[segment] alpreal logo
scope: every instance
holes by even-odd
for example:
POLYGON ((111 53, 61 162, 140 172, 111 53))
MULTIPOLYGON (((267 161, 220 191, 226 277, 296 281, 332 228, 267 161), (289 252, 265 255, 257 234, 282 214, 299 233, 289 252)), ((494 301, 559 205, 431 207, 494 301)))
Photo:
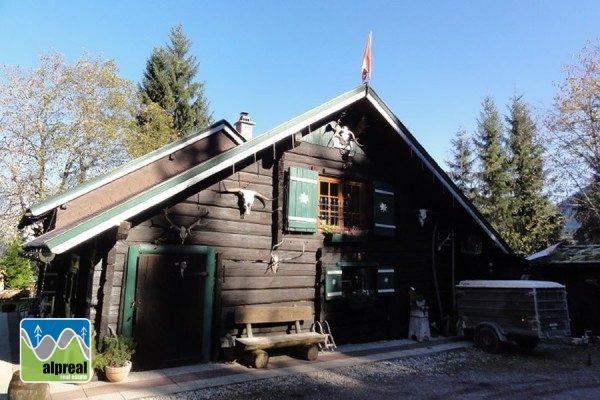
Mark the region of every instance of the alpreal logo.
POLYGON ((43 319, 25 318, 20 322, 20 352, 21 368, 20 377, 23 382, 74 382, 79 383, 91 381, 91 342, 90 338, 91 324, 88 319, 78 318, 47 318, 43 319))

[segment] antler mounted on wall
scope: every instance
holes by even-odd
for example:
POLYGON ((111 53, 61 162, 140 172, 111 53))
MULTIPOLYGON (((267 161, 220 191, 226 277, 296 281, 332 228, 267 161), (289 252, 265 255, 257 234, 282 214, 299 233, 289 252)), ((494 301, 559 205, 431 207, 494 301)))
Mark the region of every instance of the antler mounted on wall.
POLYGON ((265 272, 266 273, 270 270, 274 274, 276 274, 281 264, 280 262, 293 260, 302 257, 305 252, 305 246, 303 242, 302 250, 301 254, 292 257, 282 258, 275 254, 275 250, 284 242, 282 241, 272 246, 270 252, 270 256, 268 260, 231 260, 233 261, 244 262, 259 263, 263 264, 266 263, 267 265, 265 272))
POLYGON ((280 266, 280 262, 293 260, 299 258, 303 255, 305 251, 305 246, 303 242, 302 252, 298 255, 293 257, 285 258, 281 258, 273 252, 284 242, 282 241, 275 245, 271 248, 269 261, 267 263, 267 268, 265 272, 266 274, 270 269, 273 274, 276 274, 280 266))
POLYGON ((228 189, 223 181, 224 190, 217 190, 216 193, 227 194, 235 194, 238 198, 238 205, 240 212, 240 218, 244 219, 244 215, 250 215, 252 206, 255 198, 259 200, 262 204, 264 209, 266 206, 266 201, 270 201, 274 200, 255 191, 247 189, 239 188, 234 188, 228 189))
POLYGON ((367 119, 363 116, 357 123, 353 132, 346 123, 342 122, 346 115, 346 111, 344 111, 335 123, 335 127, 328 126, 326 131, 330 131, 333 130, 333 134, 328 143, 328 146, 333 143, 333 147, 348 152, 353 150, 353 145, 355 144, 360 147, 364 146, 360 143, 359 143, 357 138, 367 127, 367 119))
POLYGON ((177 230, 183 245, 187 238, 193 234, 192 229, 200 224, 201 220, 206 217, 210 213, 207 210, 203 215, 199 216, 195 222, 188 226, 178 226, 172 222, 168 215, 168 207, 164 209, 164 214, 166 219, 169 223, 171 228, 177 230))

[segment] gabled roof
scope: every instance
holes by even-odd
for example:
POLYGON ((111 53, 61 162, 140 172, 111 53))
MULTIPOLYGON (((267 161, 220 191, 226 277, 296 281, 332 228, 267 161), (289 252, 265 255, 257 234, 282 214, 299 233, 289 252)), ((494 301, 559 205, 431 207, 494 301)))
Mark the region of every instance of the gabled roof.
POLYGON ((45 213, 65 204, 72 200, 90 192, 96 189, 155 162, 191 144, 205 139, 210 136, 220 132, 225 132, 236 144, 240 144, 245 141, 238 132, 226 121, 222 120, 204 129, 173 142, 112 170, 105 174, 98 176, 71 189, 50 197, 28 209, 22 219, 19 225, 19 229, 27 225, 29 220, 34 220, 45 213))
MULTIPOLYGON (((302 131, 309 131, 314 127, 329 121, 351 105, 366 103, 375 110, 423 163, 451 194, 454 198, 499 247, 503 251, 508 254, 513 253, 508 245, 465 197, 450 179, 373 90, 367 85, 361 85, 278 126, 246 142, 240 144, 156 185, 149 189, 135 194, 111 208, 97 213, 64 228, 52 230, 31 241, 24 244, 24 248, 41 248, 56 253, 62 253, 83 242, 157 204, 261 151, 285 139, 294 140, 293 136, 302 131)), ((181 146, 185 138, 156 151, 153 158, 152 153, 128 164, 110 173, 47 200, 31 208, 30 214, 39 215, 63 204, 66 200, 80 196, 82 192, 92 190, 108 180, 127 173, 134 166, 140 163, 158 159, 158 153, 163 155, 171 153, 174 147, 181 146)), ((220 129, 229 130, 233 129, 228 123, 209 128, 209 132, 220 129)), ((208 132, 203 131, 200 135, 208 132)))

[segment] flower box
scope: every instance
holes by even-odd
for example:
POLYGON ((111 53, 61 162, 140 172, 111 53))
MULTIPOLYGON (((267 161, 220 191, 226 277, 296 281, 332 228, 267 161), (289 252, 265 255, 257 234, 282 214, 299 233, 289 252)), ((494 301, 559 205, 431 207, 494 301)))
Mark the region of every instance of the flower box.
POLYGON ((360 234, 352 234, 336 233, 330 235, 330 241, 333 243, 356 242, 361 242, 366 240, 367 239, 367 235, 366 233, 360 234))

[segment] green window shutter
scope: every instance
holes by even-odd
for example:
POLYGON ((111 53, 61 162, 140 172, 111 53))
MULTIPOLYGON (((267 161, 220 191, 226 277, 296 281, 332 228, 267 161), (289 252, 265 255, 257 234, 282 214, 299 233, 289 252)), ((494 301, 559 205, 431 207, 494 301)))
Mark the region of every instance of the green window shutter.
POLYGON ((315 171, 290 166, 287 198, 288 202, 287 207, 287 225, 286 227, 288 231, 303 232, 317 232, 318 198, 317 190, 318 186, 318 173, 315 171))
POLYGON ((394 276, 394 267, 379 267, 377 271, 377 291, 378 295, 391 295, 395 293, 394 276))
POLYGON ((329 300, 342 297, 342 268, 337 266, 326 266, 325 269, 325 299, 329 300))
POLYGON ((379 182, 373 182, 374 194, 373 193, 374 217, 374 234, 381 236, 394 236, 396 230, 394 208, 395 206, 393 186, 379 182))

